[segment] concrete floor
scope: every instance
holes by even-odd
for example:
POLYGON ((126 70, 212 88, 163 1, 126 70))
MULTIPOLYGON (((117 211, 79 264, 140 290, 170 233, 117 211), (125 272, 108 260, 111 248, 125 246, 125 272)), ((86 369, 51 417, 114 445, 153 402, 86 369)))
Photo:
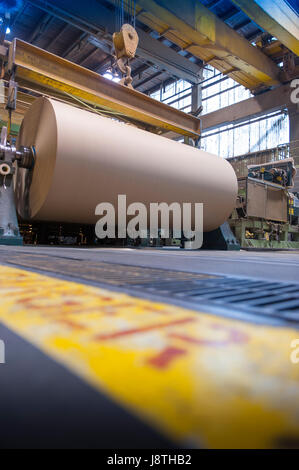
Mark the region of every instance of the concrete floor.
MULTIPOLYGON (((177 270, 186 272, 197 273, 222 274, 263 280, 299 283, 299 250, 293 251, 267 251, 259 252, 237 251, 189 251, 177 249, 164 249, 96 248, 46 247, 41 246, 7 247, 0 246, 0 262, 10 262, 16 264, 21 261, 20 255, 41 255, 62 258, 66 260, 81 260, 87 263, 92 261, 94 263, 98 262, 113 263, 153 268, 177 270)), ((46 265, 42 268, 46 270, 46 265)))
POLYGON ((286 299, 291 302, 298 297, 299 271, 299 252, 227 252, 201 251, 191 252, 173 249, 125 249, 48 247, 39 246, 9 247, 0 246, 0 337, 5 343, 6 364, 0 364, 0 417, 0 447, 145 448, 205 447, 210 448, 299 448, 299 364, 290 361, 291 346, 298 336, 298 310, 290 310, 291 321, 283 323, 273 321, 268 313, 244 311, 223 313, 214 302, 210 305, 199 300, 197 305, 176 302, 173 298, 182 289, 190 289, 190 284, 215 282, 212 295, 223 295, 221 284, 237 278, 236 287, 252 282, 251 292, 262 291, 263 298, 275 299, 285 283, 286 299), (148 294, 151 284, 171 286, 167 296, 157 300, 148 294), (264 295, 264 285, 272 283, 272 287, 264 295), (135 286, 142 284, 144 293, 135 286))

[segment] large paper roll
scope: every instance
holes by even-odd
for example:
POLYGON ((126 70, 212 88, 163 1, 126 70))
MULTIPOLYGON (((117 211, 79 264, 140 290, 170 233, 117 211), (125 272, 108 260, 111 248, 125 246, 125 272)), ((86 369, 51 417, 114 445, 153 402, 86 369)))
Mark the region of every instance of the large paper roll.
POLYGON ((95 215, 95 207, 102 202, 111 202, 117 209, 117 196, 124 193, 127 197, 127 203, 142 202, 148 207, 151 202, 181 203, 186 202, 192 203, 199 202, 204 204, 204 231, 210 231, 220 226, 228 217, 234 208, 237 194, 237 181, 233 168, 225 159, 111 119, 47 98, 40 98, 34 102, 25 115, 20 131, 18 145, 29 146, 34 145, 36 150, 36 162, 33 170, 18 169, 16 180, 16 198, 18 212, 22 218, 29 220, 49 221, 94 224, 99 217, 95 215))

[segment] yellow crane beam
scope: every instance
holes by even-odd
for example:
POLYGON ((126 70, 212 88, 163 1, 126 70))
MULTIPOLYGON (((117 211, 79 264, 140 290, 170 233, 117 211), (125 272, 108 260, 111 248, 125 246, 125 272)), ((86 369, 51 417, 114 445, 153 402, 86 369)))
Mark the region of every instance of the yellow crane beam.
POLYGON ((275 37, 285 46, 297 55, 299 55, 299 17, 288 5, 284 0, 232 0, 234 4, 247 14, 253 21, 275 37))
POLYGON ((137 11, 138 19, 184 49, 203 60, 251 90, 256 91, 280 83, 279 75, 280 71, 278 66, 258 48, 252 45, 243 37, 227 25, 208 9, 199 2, 195 2, 191 0, 184 0, 182 9, 182 0, 174 0, 170 3, 166 0, 160 0, 159 4, 153 0, 137 0, 137 11))
POLYGON ((21 87, 34 89, 36 93, 40 93, 68 100, 73 99, 77 103, 85 103, 89 105, 98 107, 111 116, 124 120, 129 119, 142 126, 148 126, 160 133, 171 130, 179 134, 197 139, 200 134, 200 120, 196 117, 173 108, 135 90, 114 82, 101 76, 96 73, 32 45, 16 38, 9 45, 9 57, 7 67, 8 71, 15 71, 15 79, 21 87))

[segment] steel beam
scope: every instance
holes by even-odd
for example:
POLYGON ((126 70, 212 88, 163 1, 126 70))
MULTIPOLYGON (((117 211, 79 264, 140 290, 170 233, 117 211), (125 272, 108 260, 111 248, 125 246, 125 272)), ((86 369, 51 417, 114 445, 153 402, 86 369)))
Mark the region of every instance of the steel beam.
POLYGON ((69 26, 66 22, 61 28, 57 35, 52 39, 50 41, 47 45, 46 48, 50 51, 51 49, 59 38, 60 38, 67 29, 69 26))
POLYGON ((231 1, 247 14, 253 21, 275 37, 283 44, 297 55, 299 55, 299 17, 291 7, 283 0, 233 0, 231 1))
POLYGON ((152 75, 150 75, 146 78, 140 82, 135 86, 136 89, 139 88, 143 86, 150 81, 160 76, 163 72, 162 71, 158 71, 152 75))
MULTIPOLYGON (((83 66, 84 63, 89 60, 96 55, 99 51, 99 50, 96 46, 92 51, 87 54, 84 58, 79 61, 79 65, 82 66, 83 66)), ((110 58, 109 60, 111 60, 110 58)))
MULTIPOLYGON (((30 4, 66 22, 90 35, 89 41, 95 46, 100 48, 107 53, 111 53, 112 35, 115 29, 115 17, 114 13, 100 4, 95 0, 88 0, 83 9, 81 4, 72 0, 54 0, 50 3, 46 3, 39 0, 27 0, 30 4), (99 38, 98 34, 104 34, 105 38, 99 38)), ((162 70, 166 70, 180 78, 190 81, 192 83, 198 83, 201 67, 182 56, 149 35, 137 27, 139 38, 139 43, 137 53, 138 56, 153 63, 162 70)))
POLYGON ((79 48, 81 43, 85 41, 86 43, 87 41, 87 34, 83 32, 79 36, 75 41, 72 41, 72 42, 62 54, 62 57, 66 59, 68 59, 71 54, 77 49, 79 48))
POLYGON ((159 4, 153 0, 137 0, 137 11, 143 10, 138 16, 141 21, 160 32, 160 29, 169 27, 172 31, 165 33, 165 36, 178 44, 182 42, 187 43, 186 49, 196 56, 206 61, 222 72, 226 69, 233 67, 235 71, 229 74, 233 79, 253 90, 272 86, 280 83, 279 78, 280 68, 259 49, 251 44, 244 38, 222 21, 214 14, 200 3, 192 0, 185 0, 183 9, 181 0, 172 0, 171 4, 168 0, 159 0, 159 4))
POLYGON ((179 54, 169 47, 165 45, 140 29, 136 28, 139 36, 140 43, 137 50, 138 55, 144 59, 151 62, 161 69, 166 71, 175 76, 194 83, 199 83, 202 67, 189 60, 185 57, 179 54))
MULTIPOLYGON (((213 112, 202 115, 200 117, 202 127, 201 131, 211 131, 225 125, 234 124, 238 124, 251 119, 259 117, 268 113, 277 111, 281 109, 290 109, 294 110, 294 106, 291 101, 290 96, 290 89, 289 85, 282 85, 272 90, 220 109, 213 112)), ((175 140, 180 137, 174 132, 168 132, 163 136, 175 140)), ((293 132, 293 139, 296 131, 296 122, 294 119, 293 132)))
POLYGON ((44 14, 38 22, 35 28, 28 38, 28 42, 31 43, 38 40, 40 36, 50 24, 52 22, 53 16, 47 13, 45 14, 44 14))
POLYGON ((200 123, 199 119, 157 101, 133 89, 118 84, 80 66, 18 39, 14 39, 9 48, 9 54, 8 71, 15 70, 15 78, 21 86, 29 86, 40 92, 47 92, 54 95, 58 93, 67 98, 72 97, 107 110, 120 117, 127 117, 143 124, 166 130, 171 130, 180 134, 196 138, 200 133, 200 123))
POLYGON ((283 85, 272 90, 248 99, 220 109, 218 110, 201 116, 202 130, 211 130, 219 127, 225 125, 242 122, 255 117, 258 117, 269 112, 289 107, 292 103, 290 97, 290 89, 289 85, 283 85))

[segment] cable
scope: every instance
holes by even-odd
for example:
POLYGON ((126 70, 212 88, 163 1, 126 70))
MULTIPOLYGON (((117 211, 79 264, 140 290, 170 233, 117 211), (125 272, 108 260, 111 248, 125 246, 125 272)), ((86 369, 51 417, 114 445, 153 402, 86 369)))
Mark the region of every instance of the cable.
POLYGON ((116 31, 120 31, 122 25, 126 23, 131 24, 135 29, 136 23, 136 4, 135 0, 115 0, 115 23, 116 31))

